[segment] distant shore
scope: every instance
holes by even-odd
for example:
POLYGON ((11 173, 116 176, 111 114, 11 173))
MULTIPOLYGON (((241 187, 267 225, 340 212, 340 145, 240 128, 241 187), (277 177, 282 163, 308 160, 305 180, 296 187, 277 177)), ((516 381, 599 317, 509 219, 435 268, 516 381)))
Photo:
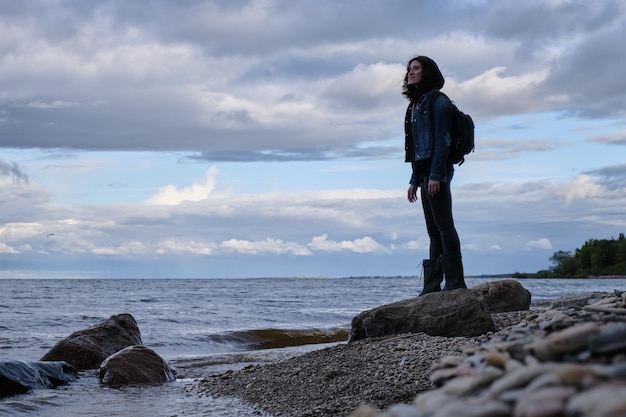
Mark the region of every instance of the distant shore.
POLYGON ((533 277, 534 273, 514 273, 510 274, 495 274, 469 275, 464 276, 467 278, 499 279, 507 278, 522 279, 626 279, 626 275, 591 275, 583 277, 542 277, 534 276, 533 277))

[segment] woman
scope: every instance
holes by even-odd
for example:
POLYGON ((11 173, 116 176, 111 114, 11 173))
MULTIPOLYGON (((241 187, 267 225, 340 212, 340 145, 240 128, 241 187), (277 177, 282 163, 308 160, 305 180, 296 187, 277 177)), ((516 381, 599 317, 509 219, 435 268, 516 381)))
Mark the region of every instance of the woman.
POLYGON ((430 57, 418 56, 409 61, 403 85, 403 95, 410 101, 405 118, 405 138, 406 162, 412 163, 412 174, 407 194, 408 201, 412 203, 417 201, 417 189, 420 188, 420 193, 427 231, 430 239, 430 259, 425 259, 422 264, 424 269, 424 286, 421 295, 441 290, 441 284, 445 275, 444 291, 467 287, 464 280, 459 238, 453 222, 450 183, 454 171, 452 163, 448 162, 448 155, 451 142, 450 135, 452 108, 449 99, 438 91, 444 84, 445 80, 436 63, 430 57), (429 99, 434 93, 434 105, 429 106, 429 99))

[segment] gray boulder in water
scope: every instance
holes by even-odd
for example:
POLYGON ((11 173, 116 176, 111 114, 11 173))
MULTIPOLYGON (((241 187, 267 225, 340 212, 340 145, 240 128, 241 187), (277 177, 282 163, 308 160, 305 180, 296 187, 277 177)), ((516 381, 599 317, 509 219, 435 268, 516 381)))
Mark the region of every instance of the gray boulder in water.
POLYGON ((349 342, 370 338, 409 333, 417 333, 422 332, 432 336, 458 337, 457 336, 469 337, 481 335, 496 330, 495 326, 484 298, 477 293, 466 289, 458 289, 451 291, 445 291, 429 293, 422 296, 401 301, 381 306, 360 313, 352 319, 349 342))
POLYGON ((112 316, 108 319, 92 327, 74 332, 51 348, 41 359, 41 361, 65 361, 80 370, 97 369, 104 359, 126 347, 136 345, 142 345, 141 335, 136 321, 132 315, 126 313, 112 316))
POLYGON ((105 385, 112 386, 116 386, 140 384, 159 384, 176 380, 175 372, 167 362, 151 349, 143 346, 129 346, 105 359, 100 366, 99 375, 101 382, 105 385))
POLYGON ((33 389, 48 388, 52 388, 75 381, 78 378, 76 369, 66 362, 35 362, 13 361, 0 361, 0 397, 16 394, 27 393, 33 389))

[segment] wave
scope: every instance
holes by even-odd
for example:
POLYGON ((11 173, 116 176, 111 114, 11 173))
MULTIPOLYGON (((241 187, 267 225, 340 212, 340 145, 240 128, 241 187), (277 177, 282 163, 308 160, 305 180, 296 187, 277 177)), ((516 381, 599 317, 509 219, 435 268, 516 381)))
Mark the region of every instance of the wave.
POLYGON ((347 342, 348 336, 348 329, 342 328, 320 329, 316 328, 302 329, 280 329, 270 328, 224 332, 203 337, 204 349, 196 354, 180 356, 175 354, 171 359, 171 363, 177 371, 177 377, 186 378, 201 378, 209 374, 218 374, 229 370, 238 369, 254 364, 279 362, 304 353, 337 343, 347 342), (219 346, 216 351, 206 351, 206 341, 215 347, 219 346))
POLYGON ((257 350, 292 347, 314 344, 321 344, 346 341, 348 338, 348 329, 342 328, 320 329, 315 328, 307 329, 270 329, 258 329, 234 331, 220 334, 210 335, 209 340, 215 343, 233 345, 244 348, 257 350))

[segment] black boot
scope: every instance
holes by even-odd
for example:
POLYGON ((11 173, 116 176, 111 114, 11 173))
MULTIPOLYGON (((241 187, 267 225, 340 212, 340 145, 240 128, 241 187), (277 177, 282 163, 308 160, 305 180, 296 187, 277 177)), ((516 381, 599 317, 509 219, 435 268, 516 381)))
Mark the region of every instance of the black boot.
POLYGON ((422 263, 423 267, 424 281, 423 291, 418 295, 420 296, 429 293, 441 291, 441 284, 443 280, 443 272, 437 260, 424 259, 422 263))
POLYGON ((464 277, 462 261, 460 255, 456 256, 451 256, 447 254, 444 254, 440 256, 441 267, 445 275, 445 283, 443 291, 449 291, 461 288, 467 289, 467 287, 464 281, 464 277))

